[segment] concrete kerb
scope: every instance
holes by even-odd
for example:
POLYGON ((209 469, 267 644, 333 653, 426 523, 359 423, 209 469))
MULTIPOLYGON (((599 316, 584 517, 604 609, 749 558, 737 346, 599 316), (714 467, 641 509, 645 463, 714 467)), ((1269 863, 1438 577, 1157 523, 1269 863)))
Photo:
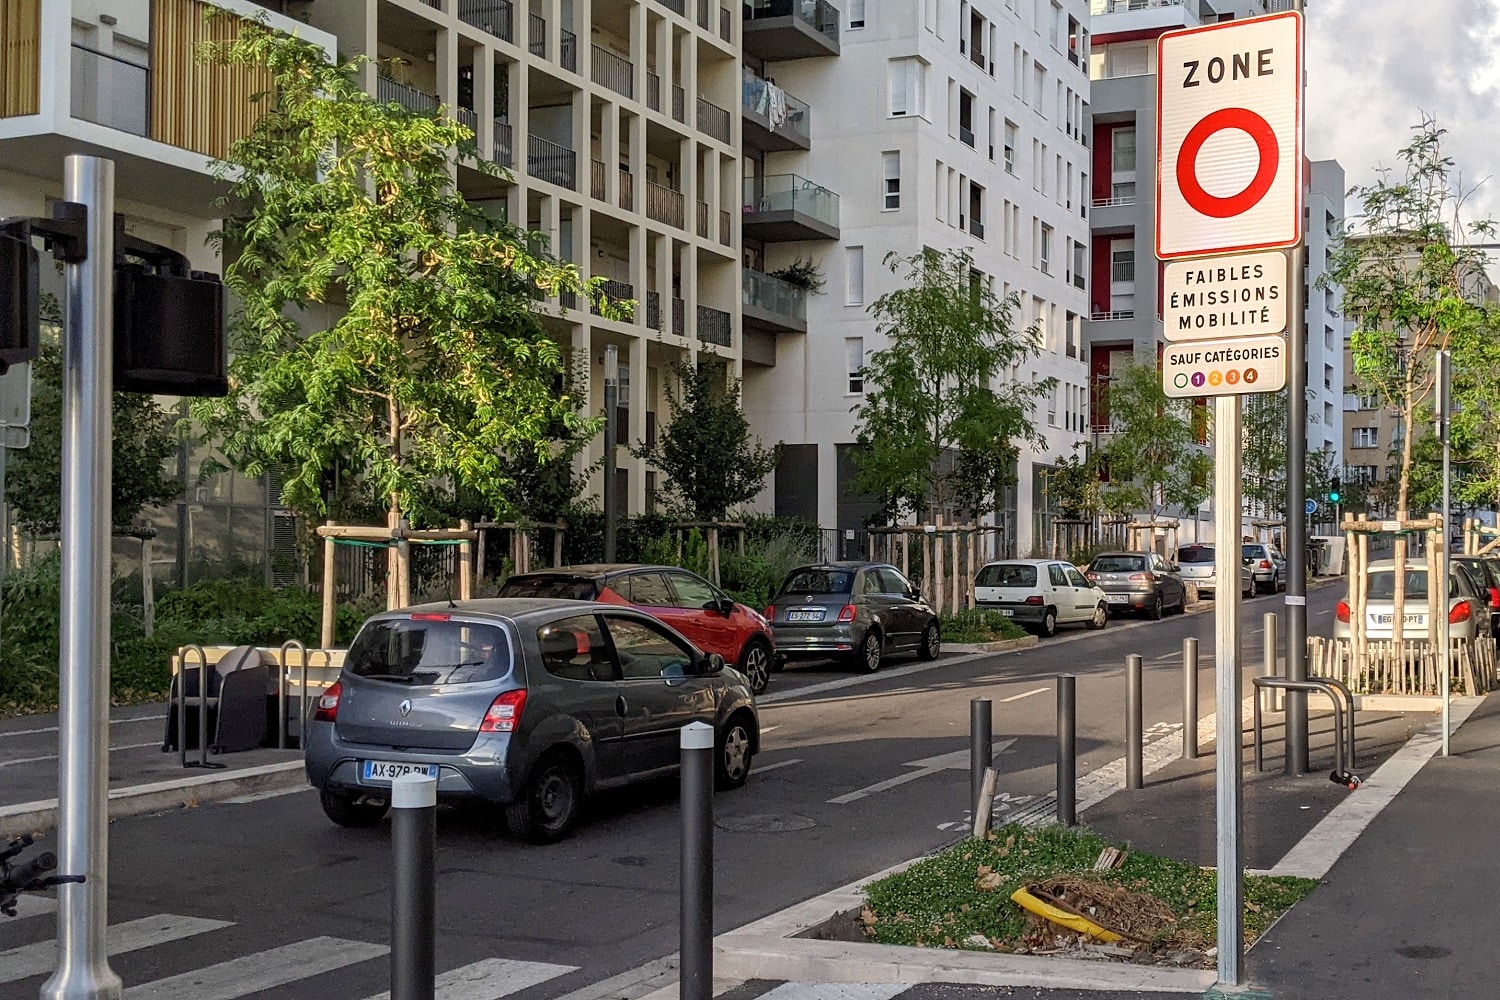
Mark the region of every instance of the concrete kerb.
MULTIPOLYGON (((296 787, 305 781, 303 761, 295 760, 257 766, 226 773, 218 773, 112 789, 109 793, 108 813, 110 820, 185 807, 256 792, 296 787)), ((58 799, 48 799, 0 807, 0 838, 47 831, 55 827, 57 822, 58 799)))

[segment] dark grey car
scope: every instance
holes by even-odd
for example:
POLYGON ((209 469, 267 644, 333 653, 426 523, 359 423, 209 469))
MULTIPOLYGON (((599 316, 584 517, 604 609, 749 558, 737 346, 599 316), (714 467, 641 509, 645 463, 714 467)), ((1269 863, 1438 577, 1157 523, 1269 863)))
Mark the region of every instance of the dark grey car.
POLYGON ((1086 573, 1087 578, 1106 593, 1111 613, 1132 610, 1145 613, 1149 618, 1160 619, 1169 610, 1184 611, 1186 607, 1186 588, 1177 566, 1156 553, 1126 552, 1106 552, 1095 556, 1086 573))
POLYGON ((916 588, 895 567, 888 564, 860 562, 836 562, 804 566, 789 573, 769 608, 779 665, 788 659, 847 657, 867 672, 878 670, 885 655, 894 651, 914 652, 924 659, 935 659, 941 651, 941 627, 937 616, 916 588))
POLYGON ((425 606, 381 614, 365 622, 350 649, 343 670, 305 724, 306 772, 331 820, 345 826, 373 826, 386 814, 392 778, 413 772, 436 776, 440 800, 479 799, 504 805, 512 832, 535 843, 562 838, 576 821, 583 797, 597 790, 672 772, 678 765, 680 728, 696 720, 716 727, 716 777, 720 788, 744 784, 759 744, 759 718, 746 679, 716 655, 703 653, 666 624, 634 610, 584 602, 537 599, 490 599, 425 606))

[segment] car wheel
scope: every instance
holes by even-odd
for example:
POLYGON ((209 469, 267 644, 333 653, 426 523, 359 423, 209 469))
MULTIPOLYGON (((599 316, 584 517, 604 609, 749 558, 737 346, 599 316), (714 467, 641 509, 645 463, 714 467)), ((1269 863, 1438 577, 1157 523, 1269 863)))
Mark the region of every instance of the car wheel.
POLYGON ((763 694, 768 686, 773 657, 768 644, 762 639, 753 639, 746 644, 740 659, 739 670, 748 678, 752 692, 757 695, 763 694))
POLYGON ((1162 620, 1164 612, 1163 598, 1159 590, 1155 595, 1152 603, 1147 612, 1148 616, 1151 620, 1162 620))
POLYGON ((1253 578, 1253 576, 1250 582, 1243 592, 1243 596, 1247 598, 1254 598, 1256 595, 1256 590, 1253 578))
POLYGON ((366 828, 376 826, 382 821, 388 810, 388 803, 383 802, 378 805, 365 800, 363 796, 342 794, 323 788, 320 792, 320 801, 326 816, 337 825, 348 828, 366 828))
POLYGON ((576 822, 580 810, 582 795, 582 780, 577 764, 563 753, 554 751, 544 755, 533 770, 520 797, 506 808, 507 823, 513 835, 530 843, 543 844, 555 842, 566 836, 576 822))
POLYGON ((1087 627, 1096 630, 1100 630, 1106 627, 1108 620, 1108 611, 1105 604, 1100 603, 1096 608, 1092 617, 1088 620, 1087 627))
POLYGON ((1038 634, 1042 637, 1047 638, 1055 636, 1057 631, 1057 618, 1055 610, 1049 607, 1044 612, 1043 618, 1037 629, 1038 634))
POLYGON ((732 717, 718 735, 715 762, 715 782, 718 789, 731 789, 741 787, 747 780, 752 766, 753 746, 749 723, 743 714, 732 717))
POLYGON ((782 655, 776 655, 773 659, 771 669, 771 673, 781 673, 786 667, 788 662, 786 657, 782 655))
POLYGON ((934 660, 939 656, 941 649, 941 629, 938 621, 932 620, 924 632, 921 646, 919 650, 919 657, 924 660, 934 660))
POLYGON ((883 655, 883 644, 882 637, 879 631, 873 628, 866 632, 861 644, 857 662, 865 672, 873 673, 879 669, 883 655))

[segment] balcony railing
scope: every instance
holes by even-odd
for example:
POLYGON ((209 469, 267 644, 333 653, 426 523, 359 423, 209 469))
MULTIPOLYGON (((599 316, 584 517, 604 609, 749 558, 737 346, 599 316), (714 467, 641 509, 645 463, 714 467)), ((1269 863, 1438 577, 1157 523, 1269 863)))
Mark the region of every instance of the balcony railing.
POLYGON ((697 233, 699 237, 705 239, 709 238, 710 207, 706 202, 698 201, 696 209, 697 233))
POLYGON ((1107 198, 1096 198, 1092 200, 1092 207, 1097 209, 1100 208, 1121 207, 1134 206, 1137 202, 1137 196, 1132 195, 1107 198))
MULTIPOLYGON (((634 300, 633 286, 627 283, 610 279, 602 282, 600 287, 604 297, 611 302, 616 304, 629 302, 634 300)), ((591 304, 591 312, 595 315, 601 315, 602 311, 599 304, 596 302, 591 304)))
POLYGON ((680 123, 686 123, 685 97, 685 89, 675 84, 672 88, 672 118, 680 123))
POLYGON ((806 103, 763 79, 748 69, 744 72, 742 91, 742 108, 744 112, 767 120, 771 130, 775 133, 800 137, 804 143, 810 142, 810 128, 811 108, 806 103))
POLYGON ((546 45, 547 25, 544 17, 531 12, 528 16, 528 50, 533 56, 546 57, 546 45))
POLYGON ((597 200, 604 200, 606 196, 606 175, 607 166, 605 162, 597 159, 591 161, 591 196, 597 200))
POLYGON ((621 208, 629 210, 634 208, 634 192, 633 175, 623 167, 620 167, 618 180, 619 184, 618 203, 621 208))
POLYGON ((460 0, 458 7, 458 16, 462 21, 507 41, 514 41, 514 7, 511 0, 460 0))
POLYGON ((686 311, 685 306, 685 301, 675 297, 672 301, 672 333, 677 336, 686 337, 685 322, 686 311))
POLYGON ((680 15, 686 16, 686 7, 685 0, 657 0, 661 5, 674 12, 680 15))
POLYGON ((1090 319, 1093 321, 1105 321, 1130 320, 1134 318, 1136 312, 1132 309, 1126 310, 1095 310, 1091 312, 1090 319))
POLYGON ((402 105, 417 114, 435 114, 440 104, 439 98, 412 86, 395 81, 381 74, 377 79, 377 100, 383 103, 394 103, 402 105))
POLYGON ((743 302, 746 307, 757 309, 780 316, 788 317, 805 323, 807 318, 807 289, 768 274, 745 267, 742 271, 743 302))
POLYGON ((829 189, 793 174, 776 174, 759 178, 746 178, 744 182, 744 203, 748 212, 793 212, 810 216, 830 226, 838 227, 839 221, 839 196, 829 189))
POLYGON ((749 0, 744 5, 744 19, 750 21, 791 16, 798 18, 834 42, 839 40, 840 16, 839 10, 825 0, 749 0))
POLYGON ((720 210, 720 220, 719 239, 722 245, 727 246, 732 246, 732 235, 731 231, 732 219, 731 212, 720 210))
POLYGON ((122 59, 75 43, 72 47, 71 86, 71 112, 73 117, 139 136, 149 136, 150 70, 148 66, 122 59))
MULTIPOLYGON (((607 199, 607 166, 605 162, 596 159, 591 161, 591 193, 594 198, 601 201, 607 199)), ((618 203, 621 208, 629 209, 633 207, 633 175, 623 167, 619 167, 619 180, 618 203)))
POLYGON ((454 114, 457 120, 477 136, 479 125, 478 115, 474 110, 462 107, 454 108, 454 114))
POLYGON ((728 42, 732 41, 732 31, 733 15, 728 7, 720 7, 719 30, 720 36, 723 41, 728 42))
POLYGON ((527 173, 534 178, 576 190, 577 184, 575 151, 531 134, 528 138, 528 154, 527 173))
POLYGON ((716 27, 714 12, 718 10, 717 29, 721 38, 726 42, 731 40, 732 22, 732 16, 728 8, 720 5, 720 0, 698 0, 698 25, 706 31, 714 31, 716 27))
POLYGON ((981 240, 985 239, 985 228, 982 222, 974 218, 970 218, 968 227, 971 235, 981 240))
POLYGON ((959 130, 959 137, 962 142, 972 148, 976 148, 976 138, 974 133, 971 128, 960 125, 959 130))
POLYGON ((660 305, 660 296, 658 292, 648 291, 646 297, 646 325, 650 328, 660 331, 662 327, 662 315, 660 305))
POLYGON ((560 64, 570 72, 577 72, 577 38, 575 32, 565 28, 560 32, 560 64))
POLYGON ((733 345, 732 332, 732 317, 730 313, 709 307, 700 305, 697 309, 697 337, 700 342, 729 348, 733 345))
POLYGON ((647 70, 647 95, 646 100, 649 109, 658 112, 662 111, 661 96, 661 77, 654 72, 647 70))
POLYGON ((514 165, 513 129, 509 122, 498 120, 494 120, 493 161, 502 166, 509 167, 514 165))
POLYGON ((731 117, 730 112, 700 97, 697 103, 697 126, 699 130, 725 143, 730 142, 730 131, 731 117))
POLYGON ((592 77, 593 81, 627 97, 634 97, 633 84, 634 76, 632 61, 595 44, 592 48, 592 77))
POLYGON ((685 223, 685 200, 683 194, 658 184, 647 181, 647 215, 653 220, 679 228, 683 228, 685 223))

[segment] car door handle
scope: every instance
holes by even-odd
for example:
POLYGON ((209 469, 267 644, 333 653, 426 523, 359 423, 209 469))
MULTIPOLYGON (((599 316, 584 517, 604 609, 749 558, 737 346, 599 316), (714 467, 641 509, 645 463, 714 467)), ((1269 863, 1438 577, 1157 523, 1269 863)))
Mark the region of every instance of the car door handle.
POLYGON ((623 696, 617 696, 615 707, 617 715, 622 718, 626 717, 628 710, 628 706, 626 701, 623 696))

